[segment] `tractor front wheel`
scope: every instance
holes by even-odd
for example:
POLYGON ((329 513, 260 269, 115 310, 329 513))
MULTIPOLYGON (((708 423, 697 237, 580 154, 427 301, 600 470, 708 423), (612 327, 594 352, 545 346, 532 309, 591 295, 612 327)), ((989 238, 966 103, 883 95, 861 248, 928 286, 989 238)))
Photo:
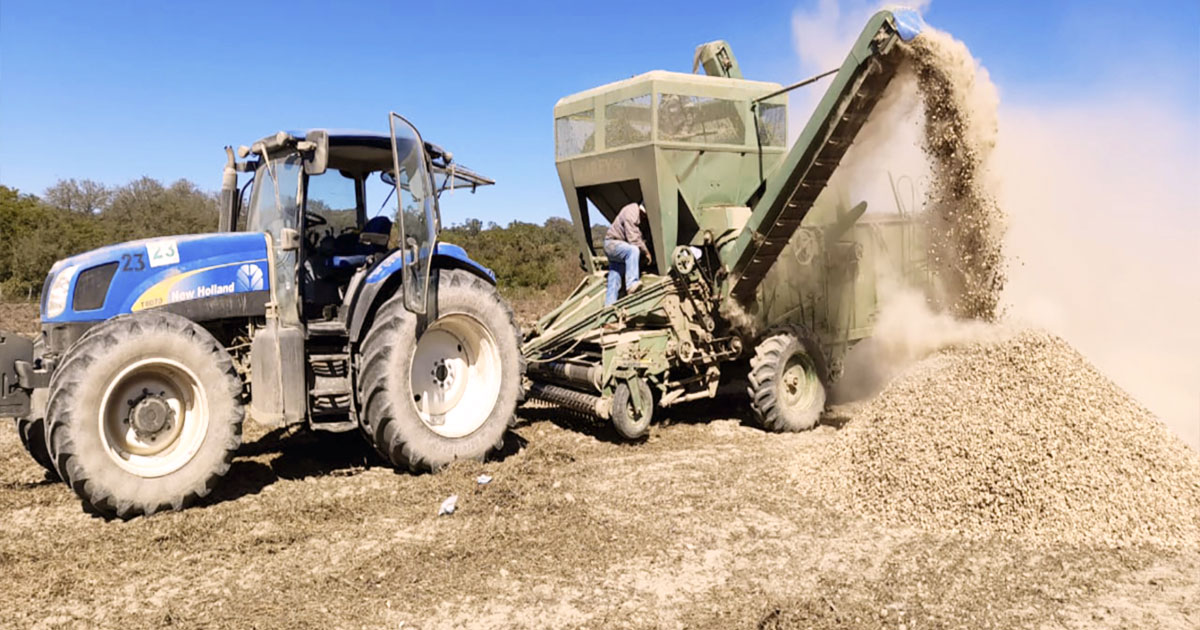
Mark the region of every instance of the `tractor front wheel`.
MULTIPOLYGON (((22 444, 33 460, 45 469, 47 479, 58 482, 59 476, 47 447, 46 435, 45 408, 44 402, 45 390, 36 390, 33 394, 33 404, 30 411, 37 417, 16 418, 16 427, 22 444)), ((35 363, 42 358, 44 347, 44 343, 40 337, 34 341, 34 357, 35 363)))
POLYGON ((179 510, 207 495, 228 469, 241 440, 241 428, 244 416, 241 383, 228 353, 204 328, 182 317, 164 312, 153 312, 112 319, 95 327, 74 345, 53 379, 47 409, 48 443, 58 471, 89 508, 106 516, 128 518, 170 509, 179 510))
POLYGON ((463 270, 440 270, 436 293, 438 318, 418 332, 418 318, 404 308, 403 295, 397 294, 381 306, 362 346, 358 392, 369 439, 394 466, 415 471, 437 470, 458 459, 481 460, 502 444, 520 397, 524 361, 519 349, 519 336, 511 311, 493 285, 463 270))

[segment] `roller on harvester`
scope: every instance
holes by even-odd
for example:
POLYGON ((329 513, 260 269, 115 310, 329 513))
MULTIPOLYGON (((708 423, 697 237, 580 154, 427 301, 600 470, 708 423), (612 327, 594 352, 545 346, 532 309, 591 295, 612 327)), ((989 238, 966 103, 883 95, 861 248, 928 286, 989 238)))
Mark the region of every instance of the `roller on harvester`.
POLYGON ((917 283, 925 277, 925 235, 918 223, 899 215, 864 214, 866 204, 842 208, 820 195, 900 65, 899 44, 918 35, 923 25, 917 13, 881 10, 871 18, 790 151, 786 148, 788 90, 779 84, 745 80, 728 44, 718 41, 697 48, 695 63, 706 75, 654 71, 563 98, 555 106, 556 165, 588 275, 561 305, 540 319, 523 340, 530 396, 609 421, 628 439, 644 436, 656 409, 716 396, 724 384, 747 389, 754 414, 765 428, 779 431, 811 429, 824 409, 828 387, 849 347, 870 335, 878 311, 877 270, 886 267, 917 283), (653 255, 639 289, 605 306, 606 260, 593 229, 593 212, 610 222, 625 204, 642 201, 647 213, 643 229, 653 255))

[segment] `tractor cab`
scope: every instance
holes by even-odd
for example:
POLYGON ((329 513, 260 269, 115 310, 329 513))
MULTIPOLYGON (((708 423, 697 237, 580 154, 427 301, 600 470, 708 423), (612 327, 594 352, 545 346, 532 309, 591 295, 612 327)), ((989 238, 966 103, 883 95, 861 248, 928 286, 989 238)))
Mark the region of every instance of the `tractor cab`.
POLYGON ((392 113, 389 133, 313 129, 303 134, 284 131, 239 148, 240 164, 229 150, 223 194, 222 229, 264 235, 267 255, 259 262, 268 269, 269 290, 262 328, 253 332, 250 367, 257 390, 249 412, 269 424, 294 424, 307 418, 315 429, 339 431, 355 427, 349 362, 389 296, 395 296, 408 314, 436 320, 437 304, 430 305, 430 284, 439 282, 435 268, 459 267, 495 283, 490 271, 470 259, 459 247, 436 242, 440 225, 438 199, 442 191, 465 188, 472 191, 495 182, 453 162, 451 153, 423 140, 407 120, 392 113), (237 172, 251 173, 253 178, 238 189, 237 172))
POLYGON ((472 191, 495 182, 453 162, 451 153, 428 142, 419 152, 416 135, 401 121, 395 143, 391 134, 343 130, 311 130, 307 132, 280 132, 239 149, 241 157, 251 159, 235 168, 253 173, 253 179, 243 187, 222 218, 223 229, 267 233, 273 242, 276 298, 281 320, 289 323, 345 320, 356 286, 371 266, 401 245, 417 254, 408 258, 414 269, 427 264, 439 220, 435 200, 444 190, 465 189, 472 191), (425 190, 423 170, 428 170, 429 191, 425 190))

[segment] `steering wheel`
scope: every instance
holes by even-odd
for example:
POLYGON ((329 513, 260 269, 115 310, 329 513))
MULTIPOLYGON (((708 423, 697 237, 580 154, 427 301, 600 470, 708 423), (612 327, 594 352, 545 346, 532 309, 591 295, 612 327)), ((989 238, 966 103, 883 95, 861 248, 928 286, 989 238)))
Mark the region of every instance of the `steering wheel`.
POLYGON ((306 223, 308 228, 317 227, 328 224, 328 220, 322 215, 312 212, 305 212, 306 223))

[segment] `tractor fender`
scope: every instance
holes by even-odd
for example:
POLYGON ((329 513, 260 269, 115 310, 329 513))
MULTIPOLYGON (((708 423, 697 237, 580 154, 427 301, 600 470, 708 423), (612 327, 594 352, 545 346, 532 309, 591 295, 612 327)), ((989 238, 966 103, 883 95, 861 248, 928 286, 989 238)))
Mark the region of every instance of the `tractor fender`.
MULTIPOLYGON (((356 342, 361 341, 362 336, 369 327, 375 313, 380 305, 402 288, 402 250, 397 250, 371 267, 357 292, 347 322, 347 329, 350 341, 356 342)), ((496 284, 495 272, 470 258, 462 247, 448 243, 437 243, 432 260, 433 269, 461 269, 469 272, 494 285, 496 284)))

